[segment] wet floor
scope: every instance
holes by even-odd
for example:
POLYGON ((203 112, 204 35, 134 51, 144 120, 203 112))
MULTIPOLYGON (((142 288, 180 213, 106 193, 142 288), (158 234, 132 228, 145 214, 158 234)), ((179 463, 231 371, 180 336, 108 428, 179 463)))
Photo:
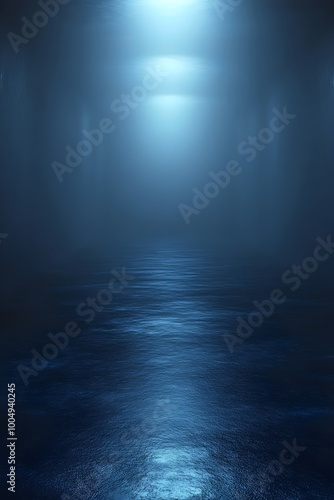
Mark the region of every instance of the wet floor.
POLYGON ((17 383, 17 500, 329 500, 333 498, 333 414, 333 296, 330 259, 280 306, 253 331, 236 340, 238 317, 245 318, 254 310, 253 300, 263 301, 282 284, 280 264, 268 266, 265 259, 292 264, 312 254, 316 237, 327 234, 332 226, 333 186, 332 146, 334 82, 333 31, 325 2, 300 1, 122 0, 59 0, 59 10, 36 33, 18 41, 18 54, 6 33, 21 33, 26 19, 42 19, 35 2, 8 2, 7 16, 1 16, 0 79, 3 151, 2 203, 4 215, 0 234, 4 297, 0 302, 6 351, 2 383, 17 383), (219 193, 211 180, 226 178, 231 159, 240 162, 240 171, 219 193), (279 114, 286 127, 267 128, 279 114), (235 260, 218 254, 218 248, 228 248, 235 260), (216 253, 195 249, 197 242, 216 253), (229 4, 223 14, 216 5, 229 4))
POLYGON ((29 364, 29 350, 35 348, 40 352, 46 342, 48 331, 56 332, 57 326, 71 319, 80 325, 81 331, 37 377, 32 376, 27 387, 17 379, 19 453, 18 498, 63 499, 193 500, 198 499, 331 499, 333 486, 331 464, 333 397, 330 389, 333 382, 332 360, 328 354, 332 339, 321 321, 330 310, 330 304, 320 304, 306 294, 292 298, 232 353, 227 348, 223 335, 236 331, 236 318, 252 310, 250 298, 265 298, 279 277, 264 266, 242 266, 173 245, 162 244, 132 252, 126 259, 126 273, 132 280, 88 323, 74 311, 88 297, 96 297, 109 281, 111 267, 104 262, 84 267, 53 282, 50 276, 49 295, 59 307, 58 312, 45 310, 35 321, 36 329, 16 347, 12 345, 12 359, 7 373, 12 373, 17 363, 29 364), (294 439, 298 449, 293 461, 281 468, 270 463, 278 460, 286 441, 293 447, 294 439))

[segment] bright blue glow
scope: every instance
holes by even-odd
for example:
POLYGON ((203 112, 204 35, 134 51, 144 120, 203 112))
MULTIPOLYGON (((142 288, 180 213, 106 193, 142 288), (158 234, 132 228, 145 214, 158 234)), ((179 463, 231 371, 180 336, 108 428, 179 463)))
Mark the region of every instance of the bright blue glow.
POLYGON ((153 57, 145 60, 145 65, 153 65, 157 64, 161 66, 164 70, 168 71, 173 77, 177 77, 181 75, 190 77, 194 77, 196 73, 198 77, 199 72, 203 72, 208 69, 208 64, 204 65, 200 59, 195 57, 189 57, 177 55, 165 55, 167 56, 153 57))
POLYGON ((186 7, 196 7, 200 6, 204 4, 203 0, 145 0, 141 3, 142 7, 146 6, 148 8, 160 10, 163 9, 169 9, 174 11, 178 11, 186 7))
POLYGON ((162 113, 161 118, 163 120, 175 113, 186 112, 185 107, 188 107, 188 113, 189 111, 189 106, 195 105, 198 100, 194 97, 188 95, 178 94, 163 94, 161 95, 156 95, 152 96, 148 102, 148 106, 151 107, 152 112, 157 112, 162 113), (152 109, 154 105, 155 109, 152 109))
POLYGON ((199 28, 203 26, 204 18, 203 14, 207 4, 207 0, 144 0, 141 2, 135 2, 133 6, 130 6, 129 13, 132 18, 133 28, 143 46, 147 45, 148 50, 157 50, 159 51, 174 48, 182 51, 184 46, 190 43, 195 45, 200 37, 198 32, 199 28))
POLYGON ((187 162, 186 156, 192 153, 199 138, 199 126, 203 121, 201 115, 203 108, 203 96, 197 92, 198 86, 204 85, 207 78, 211 76, 212 67, 208 64, 204 65, 200 58, 175 55, 176 54, 149 58, 141 60, 140 65, 143 71, 148 67, 154 68, 158 66, 161 70, 166 71, 168 75, 157 89, 149 95, 137 115, 139 120, 138 127, 140 131, 142 150, 145 154, 169 161, 154 161, 156 165, 168 165, 168 170, 178 169, 182 157, 185 170, 187 162))

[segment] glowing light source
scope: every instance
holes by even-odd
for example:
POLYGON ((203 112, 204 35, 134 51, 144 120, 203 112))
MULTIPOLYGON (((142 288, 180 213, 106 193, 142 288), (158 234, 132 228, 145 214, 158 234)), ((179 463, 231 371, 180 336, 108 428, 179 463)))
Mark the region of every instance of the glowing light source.
POLYGON ((142 44, 146 43, 149 48, 159 49, 170 48, 175 47, 178 51, 184 45, 190 42, 194 45, 200 36, 198 31, 199 27, 203 25, 203 10, 206 10, 207 0, 138 0, 128 5, 129 12, 133 20, 133 29, 137 32, 142 44))
POLYGON ((200 0, 144 0, 144 4, 148 6, 160 8, 167 8, 174 7, 172 8, 188 6, 197 4, 202 3, 200 0))

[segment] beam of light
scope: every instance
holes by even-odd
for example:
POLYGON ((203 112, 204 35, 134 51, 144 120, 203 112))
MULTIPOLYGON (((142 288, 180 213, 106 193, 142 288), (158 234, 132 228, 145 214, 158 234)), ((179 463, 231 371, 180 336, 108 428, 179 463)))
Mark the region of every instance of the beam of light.
POLYGON ((187 95, 179 94, 164 94, 152 96, 148 103, 148 105, 156 108, 156 111, 164 114, 160 117, 163 119, 176 113, 184 112, 186 107, 188 107, 188 113, 189 111, 189 107, 197 103, 199 100, 198 98, 187 95))
POLYGON ((205 70, 206 66, 199 58, 193 57, 189 57, 177 55, 169 55, 165 56, 161 56, 158 58, 152 58, 148 61, 153 64, 155 62, 160 65, 165 69, 170 72, 175 76, 176 73, 186 72, 187 74, 201 71, 205 70))
POLYGON ((202 88, 205 83, 218 69, 208 62, 204 63, 202 59, 194 57, 174 55, 166 55, 164 56, 147 58, 140 62, 140 67, 137 72, 144 72, 148 66, 153 68, 157 66, 169 74, 164 80, 163 84, 154 92, 155 95, 164 94, 182 94, 195 95, 200 88, 202 88))
POLYGON ((174 12, 187 7, 187 8, 191 7, 195 8, 201 6, 207 2, 200 0, 143 0, 141 3, 142 6, 153 9, 166 9, 173 10, 174 12))
POLYGON ((202 59, 194 57, 174 55, 176 54, 143 59, 140 64, 143 68, 148 66, 153 67, 159 66, 162 70, 169 73, 161 86, 149 96, 137 114, 139 135, 141 139, 142 149, 148 157, 158 159, 154 162, 164 167, 168 164, 168 169, 178 168, 182 157, 187 164, 186 156, 191 155, 200 139, 201 124, 203 123, 203 113, 207 104, 207 98, 203 99, 203 95, 197 92, 199 86, 203 85, 213 69, 209 63, 203 63, 202 59))
POLYGON ((156 139, 160 138, 160 141, 169 138, 170 141, 174 137, 173 144, 176 139, 178 143, 186 143, 193 129, 194 121, 198 119, 195 112, 198 108, 199 99, 192 96, 180 94, 162 94, 153 96, 148 101, 144 111, 143 110, 146 129, 145 130, 146 134, 149 134, 156 139))
POLYGON ((204 11, 207 0, 141 0, 143 1, 126 4, 128 15, 131 20, 133 32, 140 41, 141 46, 147 46, 149 50, 153 47, 158 50, 164 50, 173 46, 176 49, 181 50, 188 44, 197 44, 202 37, 199 33, 200 27, 203 26, 205 16, 203 16, 204 11))

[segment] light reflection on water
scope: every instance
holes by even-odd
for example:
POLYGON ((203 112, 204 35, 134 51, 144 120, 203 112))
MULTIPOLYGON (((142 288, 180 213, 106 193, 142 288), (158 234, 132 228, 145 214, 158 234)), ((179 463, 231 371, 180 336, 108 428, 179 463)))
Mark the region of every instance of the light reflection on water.
MULTIPOLYGON (((44 401, 34 419, 34 425, 38 427, 40 443, 29 450, 32 462, 24 462, 23 478, 36 498, 59 498, 66 490, 78 499, 77 487, 92 473, 100 478, 99 487, 91 489, 88 497, 93 499, 172 500, 275 498, 286 500, 304 498, 301 492, 314 488, 314 495, 322 488, 324 498, 328 498, 326 487, 321 485, 306 462, 301 459, 262 493, 258 492, 249 477, 277 457, 283 440, 297 437, 305 443, 315 421, 329 418, 330 412, 323 404, 315 381, 311 380, 307 365, 315 355, 321 360, 326 353, 320 345, 310 350, 310 360, 305 352, 296 383, 294 369, 299 345, 283 331, 280 314, 275 318, 276 326, 268 320, 260 331, 232 356, 223 341, 223 334, 235 328, 236 316, 249 309, 250 298, 265 293, 257 286, 258 278, 272 288, 271 278, 265 268, 238 266, 170 245, 146 248, 127 258, 126 269, 137 277, 71 344, 39 377, 22 398, 21 414, 27 418, 33 401, 44 401)), ((107 280, 109 264, 103 264, 91 275, 89 288, 74 284, 80 278, 68 277, 69 285, 58 288, 59 297, 67 297, 71 312, 86 295, 95 296, 107 280)), ((50 327, 48 317, 44 321, 50 327)))

